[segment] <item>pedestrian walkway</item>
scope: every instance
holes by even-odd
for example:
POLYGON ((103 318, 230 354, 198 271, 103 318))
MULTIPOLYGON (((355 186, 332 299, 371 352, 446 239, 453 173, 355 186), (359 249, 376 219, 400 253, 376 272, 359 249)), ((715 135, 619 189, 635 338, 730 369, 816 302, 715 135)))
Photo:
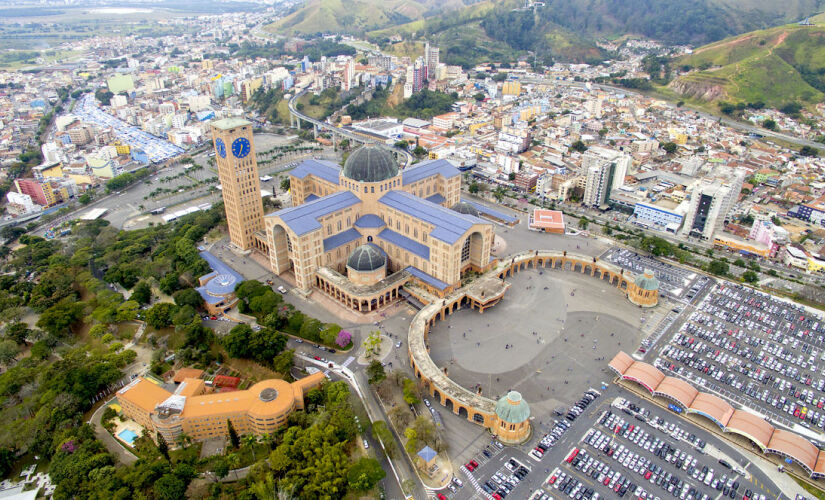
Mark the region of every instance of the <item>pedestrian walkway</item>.
POLYGON ((459 470, 465 475, 467 479, 473 486, 477 492, 481 497, 485 499, 492 500, 492 497, 483 490, 473 475, 469 473, 469 472, 466 468, 466 466, 462 465, 459 470))

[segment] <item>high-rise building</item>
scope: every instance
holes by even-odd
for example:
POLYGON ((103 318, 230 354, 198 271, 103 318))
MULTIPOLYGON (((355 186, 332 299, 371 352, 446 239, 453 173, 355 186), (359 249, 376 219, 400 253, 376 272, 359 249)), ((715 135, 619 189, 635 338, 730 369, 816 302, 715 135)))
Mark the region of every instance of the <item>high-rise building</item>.
POLYGON ((212 133, 219 178, 221 185, 231 243, 243 250, 250 249, 253 245, 255 232, 264 229, 261 191, 253 140, 252 122, 236 118, 228 118, 212 122, 212 133))
POLYGON ((346 91, 352 89, 353 82, 355 75, 355 60, 351 58, 347 60, 343 73, 341 86, 342 90, 346 91))
POLYGON ((436 78, 436 74, 439 63, 439 47, 431 46, 428 41, 425 45, 425 64, 427 67, 427 78, 432 79, 436 78))
POLYGON ((729 186, 716 182, 706 181, 696 187, 691 194, 690 203, 683 230, 684 234, 705 239, 710 239, 720 221, 725 215, 724 206, 729 198, 731 190, 729 186))
POLYGON ((624 179, 631 162, 631 158, 619 151, 594 146, 583 155, 582 166, 586 176, 586 183, 583 204, 596 207, 603 205, 609 200, 611 191, 620 188, 624 183, 624 179))

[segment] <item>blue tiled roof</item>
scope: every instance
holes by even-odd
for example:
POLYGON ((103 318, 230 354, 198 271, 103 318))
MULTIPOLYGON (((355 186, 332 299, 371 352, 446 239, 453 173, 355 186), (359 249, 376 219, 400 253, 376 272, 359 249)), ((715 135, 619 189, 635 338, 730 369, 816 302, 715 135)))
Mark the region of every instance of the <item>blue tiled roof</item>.
POLYGON ((455 243, 475 223, 490 224, 485 221, 470 215, 462 214, 402 191, 390 191, 379 199, 380 203, 403 212, 434 226, 430 236, 450 244, 455 243))
POLYGON ((402 185, 410 184, 431 176, 440 175, 445 178, 449 178, 460 175, 459 171, 453 164, 446 160, 442 159, 425 161, 407 168, 402 171, 402 185))
POLYGON ((212 278, 203 286, 196 289, 207 303, 217 303, 224 299, 222 296, 233 292, 235 288, 244 278, 233 269, 208 251, 203 251, 198 253, 210 266, 214 271, 202 277, 205 278, 212 278))
POLYGON ((355 221, 354 226, 364 228, 377 228, 385 226, 385 222, 381 218, 376 215, 372 214, 365 214, 355 221))
POLYGON ((416 454, 426 462, 429 462, 438 455, 433 449, 428 446, 423 447, 420 451, 416 454))
POLYGON ((324 239, 323 242, 324 252, 327 252, 355 240, 361 239, 361 234, 355 228, 351 228, 324 239))
POLYGON ((316 195, 311 193, 305 197, 304 202, 305 203, 313 201, 318 199, 320 198, 316 195))
POLYGON ((513 216, 508 215, 502 212, 497 211, 486 206, 478 203, 473 202, 468 200, 463 199, 460 201, 468 203, 473 206, 478 210, 480 214, 487 215, 496 219, 504 221, 508 223, 512 223, 518 221, 518 218, 513 216))
POLYGON ((337 185, 339 184, 340 167, 335 163, 331 161, 323 160, 308 159, 303 161, 294 169, 289 174, 302 179, 308 175, 313 175, 337 185))
POLYGON ((433 195, 426 198, 426 200, 439 205, 445 202, 446 198, 440 194, 438 193, 437 193, 433 195))
POLYGON ((417 268, 412 266, 408 266, 408 267, 404 269, 418 279, 440 290, 446 289, 450 285, 434 277, 429 274, 424 272, 417 268))
POLYGON ((289 227, 293 231, 299 236, 321 228, 321 226, 317 219, 359 203, 361 202, 354 194, 348 191, 342 191, 318 199, 305 204, 280 210, 271 214, 280 217, 289 227))
POLYGON ((425 245, 415 241, 403 235, 389 229, 384 229, 378 235, 378 237, 394 245, 406 250, 427 260, 429 260, 429 248, 425 245))

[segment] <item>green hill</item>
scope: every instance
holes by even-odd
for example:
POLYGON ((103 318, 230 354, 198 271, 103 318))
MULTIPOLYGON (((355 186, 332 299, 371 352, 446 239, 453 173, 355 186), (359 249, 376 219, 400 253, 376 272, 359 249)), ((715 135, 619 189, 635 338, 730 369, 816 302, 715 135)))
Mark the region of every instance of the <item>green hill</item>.
POLYGON ((306 4, 289 15, 266 27, 268 31, 285 34, 348 33, 361 33, 406 23, 426 16, 433 15, 442 10, 463 7, 471 1, 453 0, 309 0, 306 4))
POLYGON ((770 106, 780 107, 789 102, 797 102, 806 106, 821 101, 825 98, 825 25, 807 26, 787 25, 780 27, 752 32, 720 41, 697 49, 693 54, 680 58, 676 63, 681 66, 695 68, 672 82, 669 87, 681 95, 706 101, 723 100, 748 103, 762 102, 770 106))

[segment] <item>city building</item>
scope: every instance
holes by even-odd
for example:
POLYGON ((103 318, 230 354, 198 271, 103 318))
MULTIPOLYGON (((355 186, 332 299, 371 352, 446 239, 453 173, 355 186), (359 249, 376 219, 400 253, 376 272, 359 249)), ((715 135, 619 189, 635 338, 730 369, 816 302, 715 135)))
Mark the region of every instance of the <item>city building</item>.
POLYGON ((238 284, 244 280, 242 276, 208 251, 201 251, 200 255, 211 267, 213 271, 199 278, 199 285, 196 289, 204 300, 205 308, 210 315, 217 315, 225 312, 237 303, 234 291, 238 284))
POLYGON ((436 75, 439 64, 439 47, 431 46, 428 41, 425 45, 425 64, 427 68, 427 78, 432 79, 436 79, 436 75))
POLYGON ((565 234, 565 224, 563 216, 563 212, 555 210, 549 210, 536 208, 530 216, 529 221, 529 227, 535 230, 549 233, 560 234, 565 234))
POLYGON ((585 205, 593 207, 603 207, 610 198, 611 191, 616 190, 623 186, 625 177, 632 161, 630 157, 618 151, 600 147, 592 147, 582 156, 582 169, 586 174, 586 180, 584 196, 582 202, 585 205))
POLYGON ((643 202, 637 202, 634 206, 633 216, 637 219, 633 222, 643 226, 674 233, 677 233, 681 227, 684 220, 684 205, 680 205, 673 209, 670 209, 656 204, 643 202))
POLYGON ((196 441, 228 436, 228 421, 239 435, 252 434, 260 436, 272 432, 286 423, 288 416, 295 410, 303 409, 306 393, 322 384, 326 378, 321 371, 292 383, 277 379, 262 380, 245 390, 225 392, 212 392, 203 379, 185 378, 172 392, 145 378, 138 377, 117 392, 117 398, 124 415, 141 425, 153 440, 160 433, 168 444, 173 445, 183 433, 196 441))
POLYGON ((684 234, 708 240, 712 238, 719 218, 724 218, 723 208, 730 195, 730 187, 716 183, 704 182, 692 190, 690 203, 682 231, 684 234))
POLYGON ((43 182, 28 178, 14 179, 14 184, 18 193, 27 195, 31 198, 33 202, 43 207, 49 207, 59 202, 59 198, 55 195, 54 191, 48 182, 43 182))
POLYGON ((510 391, 506 395, 499 399, 495 407, 496 422, 490 430, 495 434, 497 439, 503 443, 513 445, 525 442, 531 436, 530 415, 530 410, 529 406, 520 393, 516 391, 510 391))
POLYGON ((241 250, 251 249, 255 244, 256 232, 263 230, 263 210, 260 184, 253 140, 252 123, 246 120, 234 118, 228 118, 212 122, 211 126, 219 178, 221 185, 231 243, 241 250))

